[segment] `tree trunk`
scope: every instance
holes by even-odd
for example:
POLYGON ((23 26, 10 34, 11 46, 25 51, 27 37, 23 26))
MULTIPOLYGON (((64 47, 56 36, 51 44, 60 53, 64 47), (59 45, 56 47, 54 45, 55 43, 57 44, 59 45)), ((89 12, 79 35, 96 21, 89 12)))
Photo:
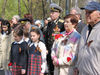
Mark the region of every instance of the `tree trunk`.
POLYGON ((1 15, 2 13, 2 18, 6 17, 5 16, 5 11, 7 3, 7 0, 4 0, 4 2, 2 6, 2 11, 1 15))
POLYGON ((32 7, 33 3, 32 0, 31 1, 30 8, 30 12, 33 16, 32 11, 32 7))
MULTIPOLYGON (((23 1, 23 2, 29 14, 29 8, 25 2, 24 0, 23 1)), ((28 2, 29 2, 29 1, 28 0, 28 2)))
POLYGON ((45 17, 45 12, 44 5, 44 1, 42 0, 42 4, 43 16, 43 20, 45 17))
POLYGON ((18 15, 21 16, 21 9, 20 0, 18 0, 18 15))
POLYGON ((61 0, 59 0, 59 6, 61 6, 61 0))
POLYGON ((28 6, 24 5, 27 7, 28 13, 30 13, 30 0, 27 0, 28 4, 28 6))

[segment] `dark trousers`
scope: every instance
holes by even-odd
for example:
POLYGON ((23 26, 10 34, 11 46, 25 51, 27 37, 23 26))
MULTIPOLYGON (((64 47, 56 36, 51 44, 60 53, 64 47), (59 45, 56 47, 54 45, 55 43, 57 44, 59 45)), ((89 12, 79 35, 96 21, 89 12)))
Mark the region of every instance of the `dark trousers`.
POLYGON ((0 70, 0 75, 12 75, 11 71, 7 70, 0 70))
POLYGON ((47 55, 47 59, 48 69, 49 73, 47 74, 52 75, 54 74, 54 67, 53 62, 51 58, 51 53, 47 55))
POLYGON ((4 70, 0 70, 0 75, 5 75, 5 71, 4 70))

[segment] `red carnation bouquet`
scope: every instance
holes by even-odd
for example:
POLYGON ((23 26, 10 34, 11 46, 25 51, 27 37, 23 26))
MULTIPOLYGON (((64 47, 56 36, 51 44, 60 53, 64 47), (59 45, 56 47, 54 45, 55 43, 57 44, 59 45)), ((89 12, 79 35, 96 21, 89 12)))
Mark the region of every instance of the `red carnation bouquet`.
POLYGON ((8 65, 9 68, 12 68, 12 64, 11 61, 8 65))
POLYGON ((57 39, 63 36, 62 34, 57 34, 56 36, 55 34, 55 39, 57 39))
POLYGON ((56 40, 64 35, 62 34, 52 34, 52 35, 54 38, 56 40))

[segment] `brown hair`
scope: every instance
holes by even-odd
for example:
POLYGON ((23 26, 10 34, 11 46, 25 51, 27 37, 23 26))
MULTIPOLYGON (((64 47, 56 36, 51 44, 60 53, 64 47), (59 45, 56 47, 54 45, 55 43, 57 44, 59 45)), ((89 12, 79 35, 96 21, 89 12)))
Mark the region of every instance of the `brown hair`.
POLYGON ((31 14, 27 13, 28 14, 24 14, 24 18, 28 18, 31 22, 31 24, 34 24, 34 22, 33 18, 31 14))
POLYGON ((34 32, 38 35, 40 35, 40 31, 39 28, 34 28, 36 29, 33 29, 29 32, 34 32))
POLYGON ((63 18, 66 19, 70 18, 70 22, 73 24, 77 25, 78 23, 78 19, 74 14, 71 14, 67 15, 63 18))
POLYGON ((19 36, 23 36, 23 27, 24 26, 20 25, 18 26, 14 29, 14 33, 19 36))
POLYGON ((28 30, 24 29, 23 34, 25 37, 29 37, 29 33, 28 30))
POLYGON ((39 28, 34 28, 36 29, 31 29, 30 33, 33 32, 34 32, 38 35, 40 35, 39 39, 40 41, 40 37, 41 37, 39 28))

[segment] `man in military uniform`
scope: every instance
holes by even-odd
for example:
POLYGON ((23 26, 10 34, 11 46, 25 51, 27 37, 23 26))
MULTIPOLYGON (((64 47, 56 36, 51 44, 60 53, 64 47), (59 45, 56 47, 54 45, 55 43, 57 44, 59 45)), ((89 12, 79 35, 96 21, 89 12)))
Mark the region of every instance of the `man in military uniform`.
POLYGON ((38 28, 40 32, 41 37, 40 38, 41 41, 44 42, 45 42, 44 39, 43 34, 41 30, 38 26, 34 25, 31 25, 31 20, 27 18, 22 18, 24 19, 20 19, 19 21, 21 24, 22 26, 23 24, 24 30, 28 30, 30 33, 31 28, 32 29, 38 28))
POLYGON ((48 62, 49 74, 52 75, 53 75, 53 70, 54 70, 51 58, 51 48, 53 44, 54 40, 53 36, 51 35, 62 32, 63 30, 64 32, 64 19, 63 21, 60 17, 60 13, 63 11, 61 7, 54 3, 53 3, 51 4, 50 5, 50 13, 51 21, 48 23, 46 32, 45 36, 45 40, 48 51, 47 62, 48 62))

